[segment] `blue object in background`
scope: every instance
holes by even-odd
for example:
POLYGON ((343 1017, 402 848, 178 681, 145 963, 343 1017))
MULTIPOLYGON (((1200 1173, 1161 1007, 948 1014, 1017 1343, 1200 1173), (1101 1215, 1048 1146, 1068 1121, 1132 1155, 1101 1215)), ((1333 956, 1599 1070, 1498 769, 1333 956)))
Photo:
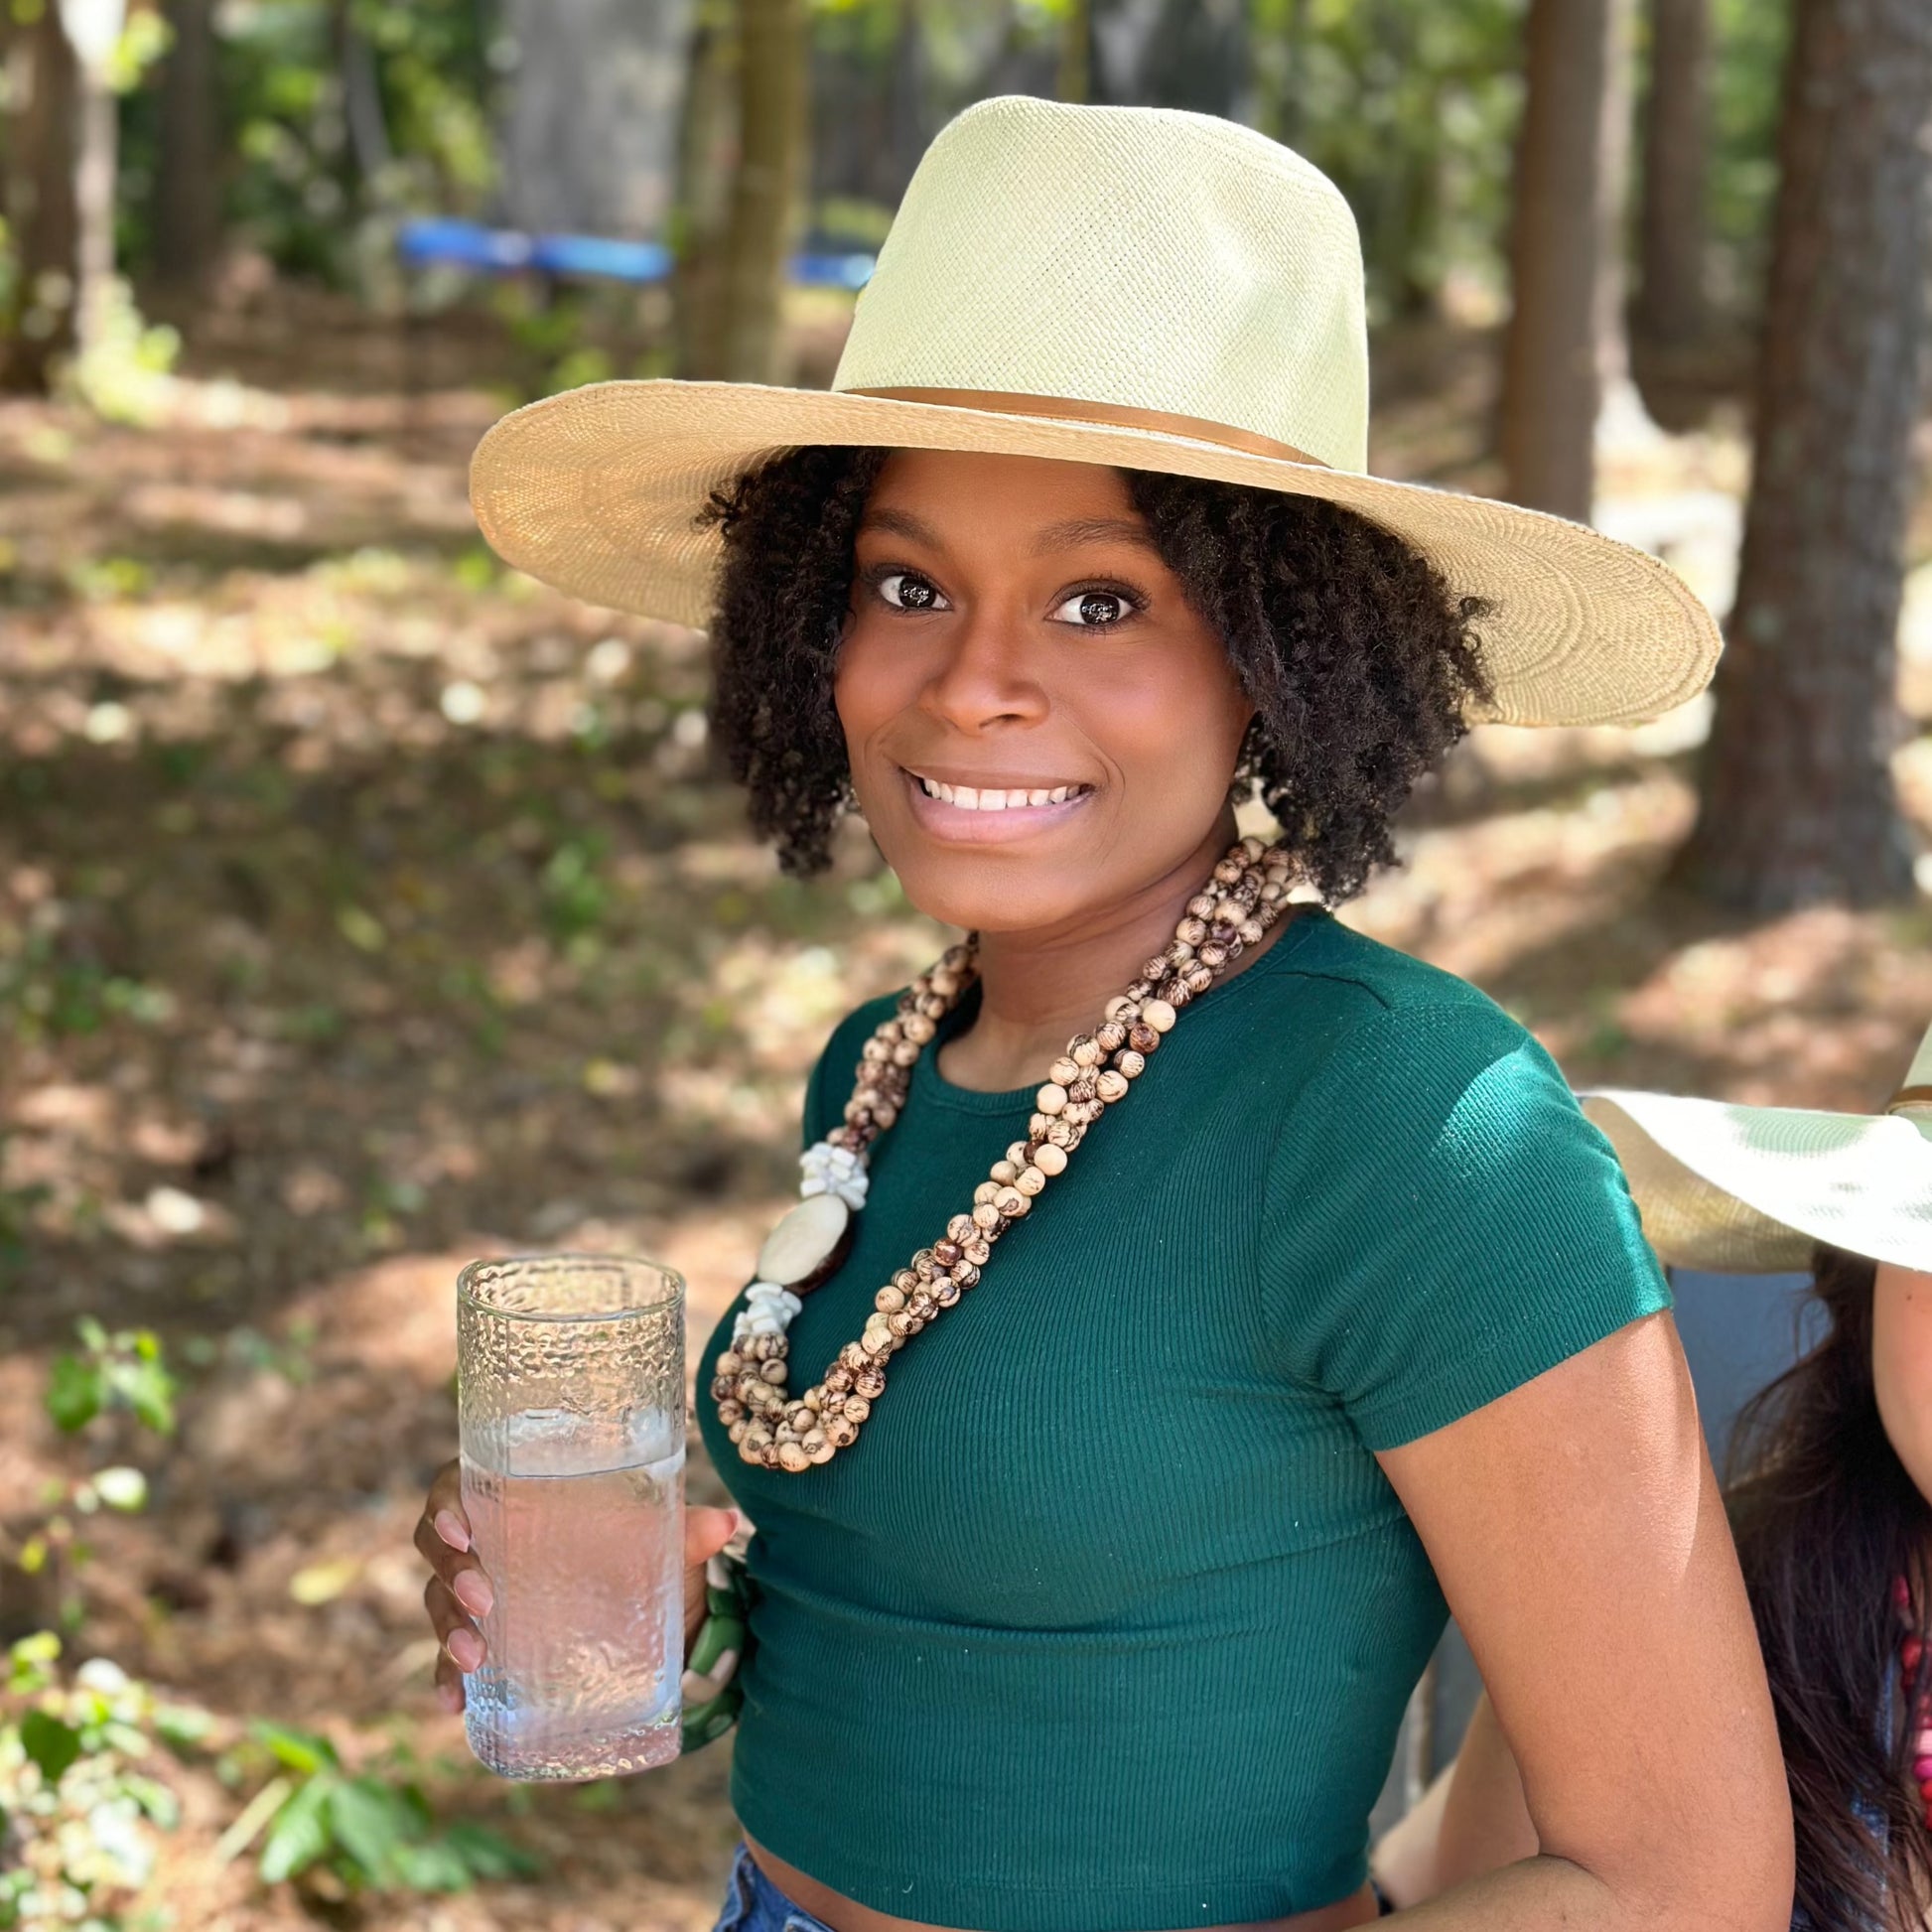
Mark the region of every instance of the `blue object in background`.
MULTIPOLYGON (((667 280, 674 264, 671 251, 661 243, 575 234, 528 235, 462 219, 435 217, 404 221, 397 233, 397 250, 404 264, 415 267, 448 266, 489 273, 535 272, 647 285, 667 280)), ((804 251, 792 257, 788 272, 794 285, 861 289, 874 271, 875 256, 860 252, 804 251)))

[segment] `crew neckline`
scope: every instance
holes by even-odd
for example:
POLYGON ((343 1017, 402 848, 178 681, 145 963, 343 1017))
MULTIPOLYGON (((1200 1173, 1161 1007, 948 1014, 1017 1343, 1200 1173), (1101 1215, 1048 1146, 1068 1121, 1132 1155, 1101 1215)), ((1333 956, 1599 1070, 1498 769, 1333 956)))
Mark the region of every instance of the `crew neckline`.
MULTIPOLYGON (((1038 1082, 997 1092, 971 1089, 950 1082, 938 1070, 938 1054, 943 1045, 965 1027, 978 1010, 982 991, 977 982, 939 1023, 932 1040, 913 1065, 910 1092, 925 1102, 958 1113, 984 1117, 1032 1111, 1038 1082)), ((1212 1001, 1217 1011, 1252 983, 1262 981, 1300 947, 1311 931, 1331 921, 1331 915, 1318 903, 1303 902, 1280 937, 1253 966, 1201 994, 1189 1009, 1212 1001)))

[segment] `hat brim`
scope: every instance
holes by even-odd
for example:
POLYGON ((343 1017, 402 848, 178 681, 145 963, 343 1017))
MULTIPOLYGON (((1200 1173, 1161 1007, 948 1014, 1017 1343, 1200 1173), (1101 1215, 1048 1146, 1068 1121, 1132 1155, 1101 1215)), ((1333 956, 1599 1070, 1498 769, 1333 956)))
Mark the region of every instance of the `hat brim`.
POLYGON ((1602 725, 1643 723, 1689 700, 1709 684, 1722 646, 1715 619, 1661 560, 1568 520, 1488 499, 1260 455, 1162 431, 830 391, 664 379, 592 383, 511 412, 487 432, 472 459, 471 499, 483 536, 504 560, 537 579, 591 602, 702 628, 710 615, 720 538, 696 517, 713 491, 765 455, 809 444, 858 445, 1008 454, 1175 474, 1335 500, 1407 539, 1434 562, 1455 595, 1485 598, 1494 608, 1477 625, 1494 700, 1472 720, 1532 725, 1602 725))
POLYGON ((1905 1118, 1759 1107, 1626 1090, 1602 1090, 1579 1095, 1586 1114, 1613 1144, 1638 1206, 1646 1237, 1667 1265, 1720 1273, 1803 1272, 1817 1243, 1914 1270, 1932 1270, 1932 1142, 1905 1118))

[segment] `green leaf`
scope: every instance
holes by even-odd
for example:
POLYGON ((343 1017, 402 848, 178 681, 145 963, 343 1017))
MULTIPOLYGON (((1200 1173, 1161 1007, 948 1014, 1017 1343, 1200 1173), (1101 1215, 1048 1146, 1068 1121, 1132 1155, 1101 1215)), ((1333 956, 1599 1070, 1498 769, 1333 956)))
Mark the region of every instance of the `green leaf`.
POLYGON ((316 1734, 259 1719, 249 1726, 250 1734, 269 1749, 278 1761, 291 1770, 307 1775, 339 1768, 338 1754, 328 1740, 316 1734))
POLYGON ((373 1777, 360 1777, 338 1784, 332 1793, 329 1810, 330 1824, 339 1845, 362 1869, 369 1881, 381 1886, 388 1879, 392 1856, 411 1834, 416 1822, 397 1794, 373 1777))
POLYGON ((116 1365, 112 1375, 113 1389, 143 1425, 162 1435, 172 1435, 176 1425, 174 1405, 175 1379, 157 1357, 144 1350, 135 1361, 116 1365))
POLYGON ((47 1412, 58 1428, 67 1433, 75 1433, 99 1414, 102 1398, 102 1375, 97 1367, 72 1355, 62 1355, 55 1360, 50 1370, 45 1398, 47 1412))
POLYGON ((443 1838, 426 1844, 398 1846, 394 1860, 396 1879, 408 1889, 421 1892, 465 1890, 473 1881, 473 1868, 462 1854, 443 1838))
POLYGON ((310 1780, 277 1813, 264 1844, 258 1867, 262 1879, 272 1884, 293 1876, 325 1855, 330 1847, 330 1836, 325 1817, 335 1778, 325 1773, 310 1780))
POLYGON ((75 1728, 46 1712, 35 1710, 27 1713, 20 1722, 19 1731, 22 1747, 30 1759, 38 1766, 49 1785, 56 1785, 81 1753, 81 1737, 75 1728))
POLYGON ((476 1877, 486 1879, 502 1879, 539 1876, 545 1867, 537 1856, 483 1825, 470 1821, 459 1821, 452 1824, 443 1835, 443 1842, 460 1856, 476 1877))

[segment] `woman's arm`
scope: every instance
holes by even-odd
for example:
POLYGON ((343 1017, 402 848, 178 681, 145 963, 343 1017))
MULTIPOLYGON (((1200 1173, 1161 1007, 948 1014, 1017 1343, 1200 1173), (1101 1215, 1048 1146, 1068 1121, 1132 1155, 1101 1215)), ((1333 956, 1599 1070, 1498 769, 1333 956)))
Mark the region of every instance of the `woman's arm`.
POLYGON ((1792 1890, 1791 1817, 1770 1701, 1743 1588, 1673 1323, 1662 1313, 1641 1319, 1468 1416, 1378 1457, 1417 1528, 1489 1690, 1502 1741, 1514 1755, 1538 1851, 1396 1915, 1396 1924, 1502 1932, 1562 1925, 1609 1932, 1787 1932, 1792 1890))
POLYGON ((1879 1264, 1875 1275, 1872 1325, 1872 1369, 1876 1404, 1888 1441, 1922 1495, 1932 1496, 1932 1406, 1925 1398, 1932 1386, 1932 1273, 1911 1271, 1892 1264, 1879 1264))
POLYGON ((1521 1776, 1486 1694, 1478 1699, 1454 1761, 1435 1779, 1425 1796, 1375 1846, 1372 1861, 1376 1878, 1386 1896, 1398 1906, 1423 1903, 1449 1888, 1498 1867, 1537 1856, 1541 1846, 1525 1800, 1521 1776))

